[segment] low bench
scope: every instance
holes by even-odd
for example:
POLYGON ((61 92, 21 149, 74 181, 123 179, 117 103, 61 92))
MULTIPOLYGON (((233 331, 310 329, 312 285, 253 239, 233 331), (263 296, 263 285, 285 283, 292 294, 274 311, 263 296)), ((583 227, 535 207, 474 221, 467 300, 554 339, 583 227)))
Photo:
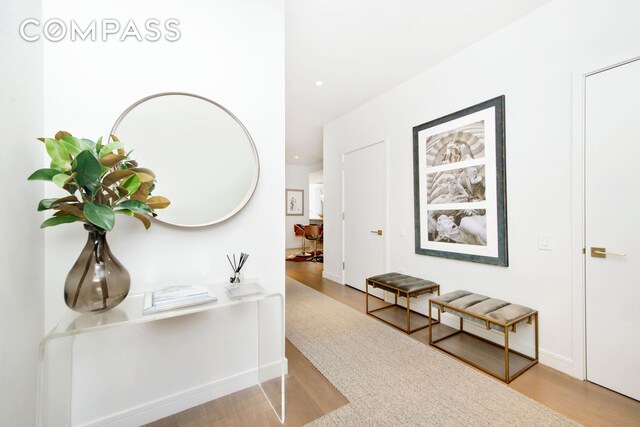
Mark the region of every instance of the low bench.
POLYGON ((439 313, 446 312, 456 315, 460 318, 460 327, 453 333, 433 340, 433 325, 429 321, 429 344, 442 350, 465 362, 470 364, 508 383, 520 375, 538 362, 539 355, 538 344, 538 312, 530 308, 462 290, 453 292, 429 299, 429 313, 434 307, 439 313), (459 354, 460 347, 457 342, 445 347, 443 341, 460 334, 466 334, 474 337, 492 346, 504 348, 504 372, 497 372, 488 368, 486 362, 483 367, 482 360, 489 361, 491 357, 484 344, 485 349, 466 356, 459 354), (526 323, 530 324, 534 323, 535 358, 509 349, 509 333, 516 333, 518 324, 526 323), (504 346, 499 345, 464 330, 463 322, 466 319, 484 327, 488 330, 496 330, 504 333, 504 346), (516 365, 516 373, 510 374, 510 354, 512 358, 512 364, 516 365))
MULTIPOLYGON (((437 283, 419 278, 398 273, 388 273, 375 276, 366 279, 366 313, 388 324, 409 334, 427 328, 428 324, 417 328, 411 329, 411 312, 432 322, 431 317, 416 312, 410 309, 410 298, 416 298, 424 294, 440 294, 440 287, 437 283), (398 296, 407 298, 406 299, 406 327, 400 326, 372 313, 391 308, 398 307, 405 308, 398 304, 398 296), (373 288, 378 288, 394 294, 394 303, 374 310, 369 310, 369 285, 373 288)), ((440 320, 440 314, 438 311, 438 320, 432 323, 437 324, 440 320)))

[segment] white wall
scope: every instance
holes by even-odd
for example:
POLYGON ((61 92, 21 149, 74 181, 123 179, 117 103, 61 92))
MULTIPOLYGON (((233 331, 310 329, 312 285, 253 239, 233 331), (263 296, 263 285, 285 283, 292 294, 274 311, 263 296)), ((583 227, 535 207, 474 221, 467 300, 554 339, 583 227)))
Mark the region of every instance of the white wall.
MULTIPOLYGON (((136 100, 151 94, 168 91, 185 91, 205 96, 225 106, 243 122, 255 141, 260 159, 260 177, 255 194, 243 210, 226 222, 204 229, 182 229, 156 223, 147 231, 136 221, 119 217, 115 229, 108 238, 114 253, 131 273, 132 293, 168 285, 227 280, 230 272, 225 254, 248 252, 251 256, 245 267, 245 277, 258 277, 265 288, 284 293, 284 239, 281 231, 284 226, 282 196, 284 183, 284 2, 280 0, 248 0, 240 2, 229 0, 177 2, 168 0, 119 1, 75 0, 45 0, 43 15, 60 17, 86 23, 92 19, 115 18, 126 24, 130 18, 142 23, 149 18, 179 18, 182 37, 178 42, 121 42, 116 39, 105 42, 47 42, 44 49, 45 81, 44 129, 48 136, 61 128, 91 139, 107 135, 117 117, 136 100)), ((63 302, 63 284, 67 273, 85 244, 86 232, 74 223, 47 230, 45 240, 45 327, 48 331, 67 310, 63 302)), ((157 147, 180 162, 199 154, 190 150, 189 141, 176 141, 174 146, 157 147)), ((159 348, 132 350, 141 367, 159 348)), ((225 349, 231 359, 244 349, 230 346, 225 349)), ((162 182, 172 176, 158 176, 157 194, 162 194, 162 182)), ((225 375, 237 374, 237 366, 230 364, 225 375)), ((193 185, 225 185, 225 182, 199 183, 193 185)), ((135 148, 135 141, 124 141, 129 148, 135 148)), ((104 407, 97 407, 94 416, 100 415, 104 407)), ((168 344, 162 351, 171 351, 168 344)))
MULTIPOLYGON (((640 32, 636 18, 640 13, 640 3, 633 1, 600 1, 556 0, 403 84, 325 126, 324 131, 325 193, 325 272, 331 276, 341 276, 341 183, 340 162, 343 153, 388 137, 390 145, 389 154, 389 235, 390 270, 404 269, 410 274, 441 282, 443 292, 465 289, 537 308, 540 312, 540 336, 541 362, 573 374, 571 292, 571 136, 572 74, 595 64, 640 55, 640 32), (412 127, 502 94, 506 95, 506 132, 509 254, 510 266, 505 268, 419 255, 414 254, 413 219, 412 127), (537 236, 541 231, 553 234, 553 252, 537 250, 537 236), (406 231, 406 237, 400 237, 401 227, 406 231)), ((530 330, 521 335, 519 328, 517 339, 530 339, 530 330)))
POLYGON ((310 220, 322 220, 323 214, 323 183, 315 183, 309 182, 309 216, 310 220))
MULTIPOLYGON (((294 224, 309 224, 309 166, 301 165, 286 164, 286 189, 304 189, 304 211, 302 216, 285 216, 285 223, 286 248, 290 249, 294 248, 297 249, 302 247, 302 236, 295 236, 294 229, 294 224)), ((284 210, 284 202, 283 207, 284 210)))
POLYGON ((3 154, 0 160, 0 180, 3 184, 3 201, 0 205, 0 234, 2 241, 0 248, 0 363, 0 425, 31 426, 35 424, 37 369, 37 346, 43 332, 43 297, 44 237, 38 226, 44 218, 35 209, 44 192, 42 182, 29 182, 25 179, 42 164, 43 147, 35 138, 42 136, 43 127, 42 104, 42 45, 28 43, 19 38, 18 27, 24 18, 41 16, 41 2, 37 0, 8 0, 0 4, 0 50, 2 57, 0 64, 0 132, 3 136, 3 154))

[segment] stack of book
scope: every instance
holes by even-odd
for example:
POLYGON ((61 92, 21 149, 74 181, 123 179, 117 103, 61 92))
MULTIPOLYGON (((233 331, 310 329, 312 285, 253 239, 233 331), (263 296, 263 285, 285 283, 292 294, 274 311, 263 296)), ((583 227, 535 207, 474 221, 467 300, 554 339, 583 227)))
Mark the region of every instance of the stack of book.
POLYGON ((212 302, 217 300, 216 296, 211 293, 210 289, 203 285, 191 285, 187 286, 173 286, 154 292, 149 292, 145 294, 143 313, 146 314, 178 308, 212 302))

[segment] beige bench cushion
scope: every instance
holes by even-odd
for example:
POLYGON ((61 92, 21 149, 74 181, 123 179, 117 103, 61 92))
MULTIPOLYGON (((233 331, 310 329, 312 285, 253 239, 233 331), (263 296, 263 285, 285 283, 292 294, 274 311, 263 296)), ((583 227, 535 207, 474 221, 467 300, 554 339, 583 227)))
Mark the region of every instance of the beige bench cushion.
POLYGON ((528 316, 535 311, 530 308, 516 304, 509 304, 499 309, 486 314, 487 317, 501 323, 506 324, 513 322, 514 320, 524 316, 528 316))
POLYGON ((375 282, 376 287, 383 289, 390 292, 397 292, 392 287, 400 289, 404 292, 408 293, 414 296, 420 295, 424 293, 429 293, 436 289, 439 286, 434 282, 419 278, 398 273, 388 273, 371 277, 366 280, 375 282), (390 285, 388 287, 384 285, 390 285))
MULTIPOLYGON (((490 327, 497 330, 504 331, 504 327, 495 323, 505 324, 509 324, 518 319, 533 314, 536 310, 520 305, 511 303, 462 290, 458 290, 431 299, 432 303, 434 307, 442 310, 473 321, 476 323, 486 325, 485 319, 491 322, 490 327), (442 308, 439 303, 447 304, 449 306, 442 308), (467 313, 462 313, 456 309, 467 311, 467 313)), ((526 318, 518 323, 529 319, 526 318)))
POLYGON ((436 297, 430 299, 435 306, 439 307, 438 303, 441 302, 446 304, 452 301, 466 296, 471 295, 471 292, 459 290, 452 292, 436 297))
POLYGON ((480 316, 485 316, 490 313, 503 308, 510 305, 510 303, 497 299, 489 298, 470 307, 467 307, 467 311, 480 316))

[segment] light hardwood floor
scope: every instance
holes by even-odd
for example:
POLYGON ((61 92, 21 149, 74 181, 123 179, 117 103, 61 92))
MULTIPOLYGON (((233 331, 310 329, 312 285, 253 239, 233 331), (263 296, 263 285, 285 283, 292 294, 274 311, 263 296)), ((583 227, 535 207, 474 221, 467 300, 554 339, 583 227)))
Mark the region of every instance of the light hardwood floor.
MULTIPOLYGON (((280 426, 280 423, 258 386, 255 386, 195 407, 149 424, 154 427, 203 427, 207 426, 226 427, 280 426)), ((286 426, 301 426, 348 403, 347 399, 287 340, 285 346, 289 372, 286 378, 286 426)))
MULTIPOLYGON (((640 426, 640 402, 629 398, 589 382, 581 381, 563 373, 540 364, 537 364, 508 385, 510 387, 547 406, 587 426, 640 426)), ((321 277, 322 264, 310 263, 294 263, 288 262, 286 275, 362 312, 365 312, 364 293, 349 287, 340 285, 321 277)), ((428 329, 411 334, 411 337, 428 345, 428 329)))
MULTIPOLYGON (((537 401, 587 426, 640 426, 640 402, 631 399, 586 381, 580 381, 543 365, 538 364, 513 381, 509 386, 537 401)), ((286 354, 289 364, 289 373, 286 379, 287 419, 286 426, 301 426, 348 403, 347 399, 338 392, 296 348, 287 339, 286 354)), ((151 424, 155 427, 170 426, 272 426, 280 424, 258 388, 253 387, 177 414, 151 424)), ((322 278, 322 263, 302 262, 285 262, 288 276, 357 310, 365 312, 364 293, 322 278)), ((427 345, 427 329, 413 333, 411 337, 427 345)), ((383 303, 371 300, 372 308, 383 303)), ((289 250, 288 254, 297 252, 289 250)))

